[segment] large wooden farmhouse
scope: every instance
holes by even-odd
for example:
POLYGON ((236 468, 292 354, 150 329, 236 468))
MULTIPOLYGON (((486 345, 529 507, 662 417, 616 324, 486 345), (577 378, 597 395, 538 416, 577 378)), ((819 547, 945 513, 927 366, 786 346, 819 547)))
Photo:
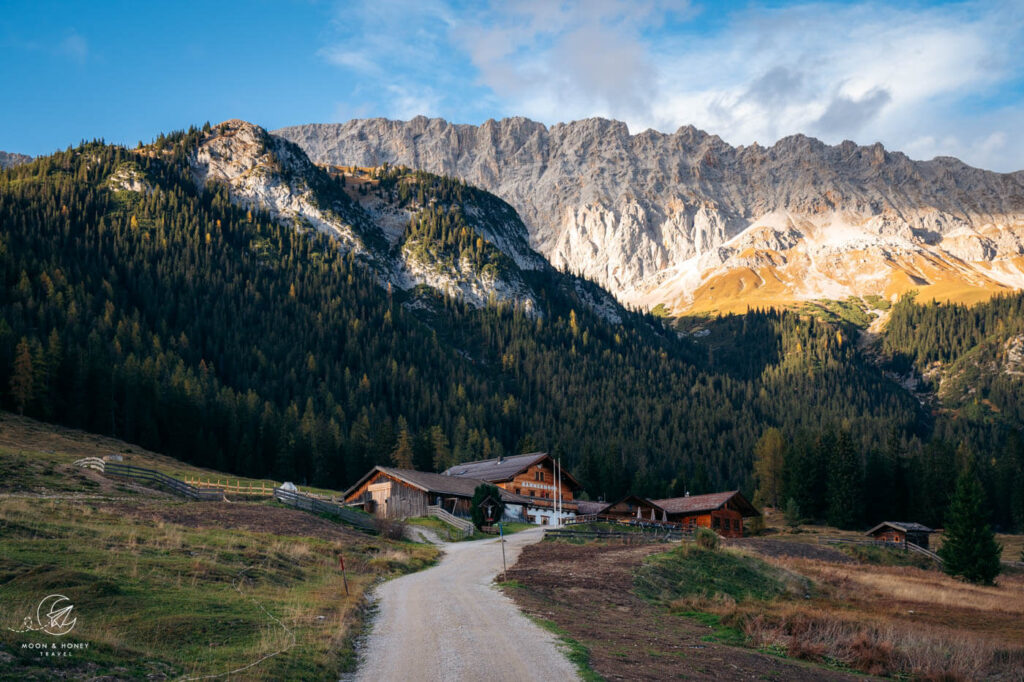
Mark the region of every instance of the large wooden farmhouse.
POLYGON ((664 510, 669 521, 690 525, 710 528, 725 537, 742 537, 745 518, 760 516, 760 512, 738 491, 726 492, 652 500, 653 504, 664 510))
POLYGON ((529 522, 545 525, 555 524, 557 518, 566 519, 576 517, 577 507, 574 496, 582 488, 574 477, 556 467, 556 462, 547 453, 537 452, 507 457, 501 457, 458 464, 446 470, 443 475, 455 477, 465 477, 484 480, 509 493, 521 496, 529 500, 523 512, 529 522))
POLYGON ((575 492, 581 488, 571 475, 556 470, 555 462, 545 452, 469 462, 452 467, 440 474, 379 466, 370 471, 344 494, 347 504, 362 504, 367 511, 384 518, 403 518, 427 515, 427 506, 438 506, 458 516, 469 516, 471 499, 477 486, 487 483, 499 488, 505 507, 505 518, 546 525, 554 523, 556 518, 573 518, 576 514, 575 492))

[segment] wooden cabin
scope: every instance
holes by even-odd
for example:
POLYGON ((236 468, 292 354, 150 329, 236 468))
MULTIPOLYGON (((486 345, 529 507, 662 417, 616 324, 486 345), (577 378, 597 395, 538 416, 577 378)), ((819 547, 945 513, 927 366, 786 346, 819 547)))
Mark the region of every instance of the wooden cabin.
POLYGON ((936 531, 926 526, 913 522, 882 522, 865 533, 876 541, 903 545, 908 542, 926 549, 929 547, 929 535, 936 531))
MULTIPOLYGON (((376 466, 344 493, 345 504, 360 504, 365 511, 379 517, 399 519, 427 515, 427 506, 437 506, 457 516, 469 518, 471 501, 477 487, 490 482, 478 479, 389 467, 376 466)), ((530 520, 528 512, 531 508, 532 499, 499 489, 502 500, 505 504, 505 520, 530 520)))
POLYGON ((563 470, 556 473, 555 461, 546 453, 539 452, 505 457, 501 457, 458 464, 447 469, 443 474, 455 478, 471 478, 486 481, 507 492, 528 500, 524 513, 530 522, 546 525, 555 522, 555 506, 561 491, 562 518, 570 518, 576 515, 575 493, 582 487, 572 475, 563 470))
POLYGON ((651 500, 654 504, 666 511, 668 520, 686 525, 710 528, 724 537, 743 537, 744 519, 762 515, 738 490, 718 493, 651 500))
POLYGON ((597 513, 601 516, 625 521, 632 520, 638 520, 658 522, 667 520, 667 512, 661 507, 648 499, 633 495, 629 495, 613 503, 607 505, 597 513))
MULTIPOLYGON (((456 478, 434 473, 388 467, 377 466, 364 476, 343 495, 346 503, 361 503, 366 511, 382 518, 407 518, 427 515, 427 505, 436 505, 458 516, 469 516, 471 499, 477 486, 486 483, 480 479, 456 478)), ((502 495, 506 502, 522 503, 522 499, 515 496, 502 495)))

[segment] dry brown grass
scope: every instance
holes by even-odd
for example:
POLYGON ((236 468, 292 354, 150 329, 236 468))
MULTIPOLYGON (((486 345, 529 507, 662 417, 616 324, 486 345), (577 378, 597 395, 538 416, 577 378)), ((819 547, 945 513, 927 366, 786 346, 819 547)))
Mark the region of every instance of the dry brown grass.
POLYGON ((865 617, 861 614, 850 616, 844 612, 797 604, 789 604, 770 611, 747 615, 742 621, 743 629, 754 645, 805 660, 835 662, 872 675, 909 676, 920 679, 975 680, 999 675, 1007 679, 1021 679, 1024 674, 1024 650, 1008 648, 983 637, 925 624, 910 624, 865 617))
POLYGON ((790 657, 845 666, 868 674, 940 680, 1024 679, 1024 574, 1012 571, 999 577, 996 587, 978 586, 959 581, 938 571, 919 568, 838 563, 816 559, 762 557, 771 564, 810 579, 815 586, 807 597, 787 595, 768 602, 745 601, 737 604, 725 598, 691 600, 672 606, 717 614, 725 624, 743 631, 754 646, 790 657))

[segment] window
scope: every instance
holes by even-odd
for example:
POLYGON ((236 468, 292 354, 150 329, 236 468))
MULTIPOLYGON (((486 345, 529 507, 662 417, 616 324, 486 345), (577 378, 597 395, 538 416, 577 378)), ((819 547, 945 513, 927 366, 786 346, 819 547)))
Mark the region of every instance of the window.
POLYGON ((716 516, 712 518, 712 527, 718 529, 716 528, 720 528, 720 521, 719 517, 716 516))
POLYGON ((531 490, 529 491, 530 497, 535 497, 535 491, 531 490))
POLYGON ((515 488, 514 492, 518 495, 522 493, 521 492, 520 488, 515 488))

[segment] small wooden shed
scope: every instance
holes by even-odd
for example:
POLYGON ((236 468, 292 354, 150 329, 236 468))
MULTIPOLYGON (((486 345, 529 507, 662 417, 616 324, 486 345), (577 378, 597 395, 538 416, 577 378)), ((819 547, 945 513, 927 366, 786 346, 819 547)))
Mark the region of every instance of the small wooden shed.
POLYGON ((921 524, 913 522, 890 522, 886 521, 879 524, 865 534, 880 542, 899 544, 911 543, 926 549, 929 547, 929 536, 934 530, 921 524))
POLYGON ((655 500, 651 501, 667 512, 668 520, 690 526, 706 527, 725 537, 743 537, 744 518, 760 516, 760 512, 738 491, 725 492, 655 500))
POLYGON ((665 510, 650 500, 636 495, 630 495, 608 505, 601 511, 599 515, 627 521, 631 519, 649 521, 661 521, 667 518, 665 510))

